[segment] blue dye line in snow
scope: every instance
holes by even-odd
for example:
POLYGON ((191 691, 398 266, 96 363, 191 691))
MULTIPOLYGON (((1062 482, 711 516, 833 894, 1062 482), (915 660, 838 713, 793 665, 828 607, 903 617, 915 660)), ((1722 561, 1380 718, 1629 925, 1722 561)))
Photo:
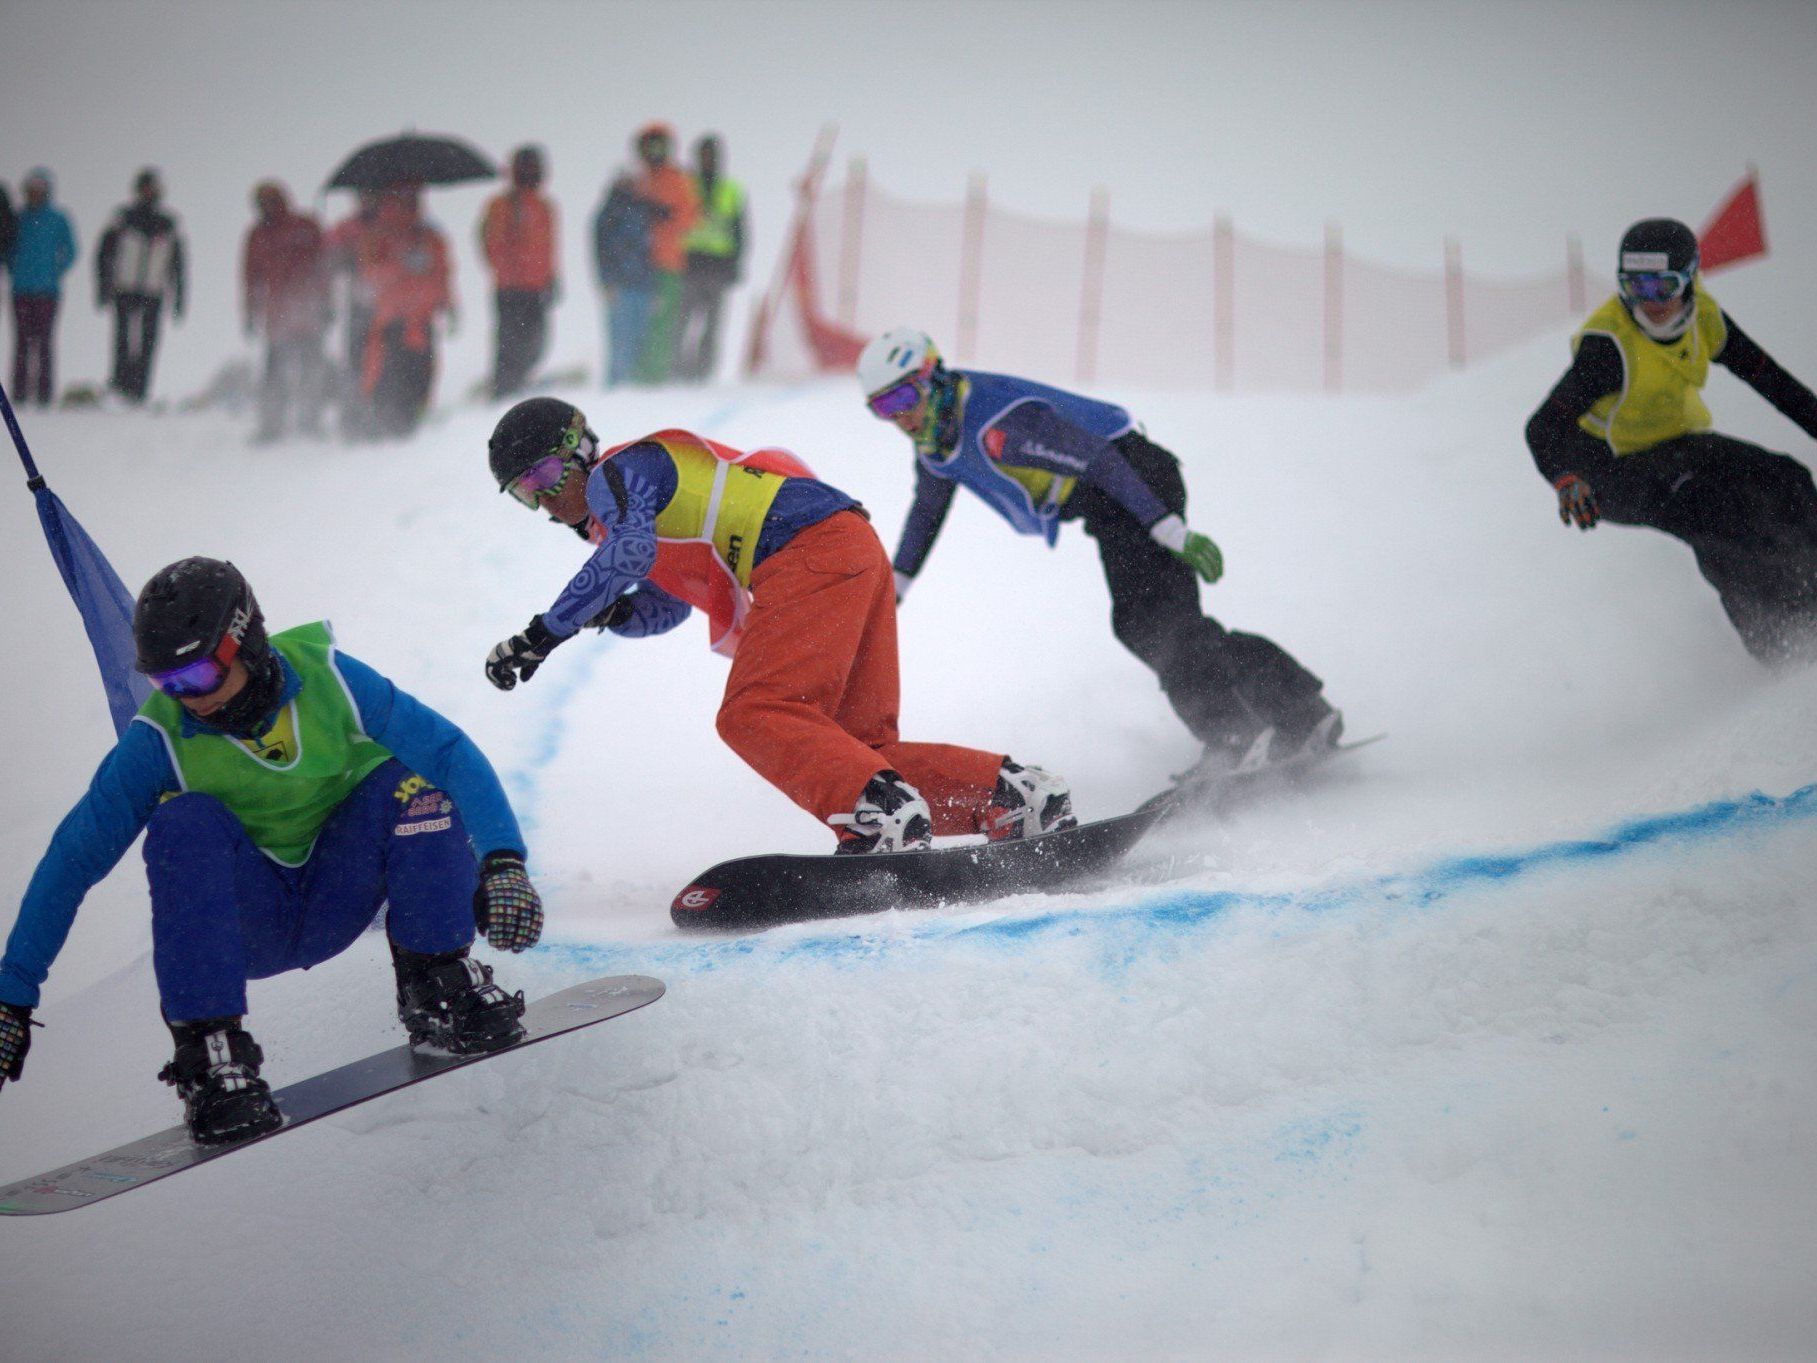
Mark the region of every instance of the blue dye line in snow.
POLYGON ((1535 874, 1664 847, 1681 849, 1748 832, 1768 831, 1817 817, 1817 783, 1778 798, 1759 792, 1682 811, 1633 819, 1599 838, 1555 842, 1520 851, 1446 858, 1418 871, 1374 877, 1307 892, 1194 891, 1145 895, 1123 905, 1070 908, 979 921, 968 916, 889 915, 887 931, 877 931, 874 919, 849 920, 824 932, 799 929, 740 937, 633 944, 545 943, 536 953, 599 973, 642 971, 705 974, 759 960, 765 963, 869 963, 903 948, 937 941, 1012 947, 1032 939, 1095 936, 1123 941, 1131 955, 1143 942, 1202 929, 1236 908, 1328 913, 1388 902, 1426 907, 1535 874))

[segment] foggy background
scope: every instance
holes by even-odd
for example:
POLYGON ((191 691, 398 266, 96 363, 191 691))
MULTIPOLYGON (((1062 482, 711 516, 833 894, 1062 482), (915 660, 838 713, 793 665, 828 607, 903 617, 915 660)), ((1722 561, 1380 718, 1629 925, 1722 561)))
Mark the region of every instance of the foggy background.
MULTIPOLYGON (((171 399, 197 390, 226 358, 253 354, 238 332, 237 269, 253 183, 272 175, 332 222, 352 210, 352 195, 318 191, 341 158, 361 143, 408 128, 467 137, 496 160, 527 140, 548 148, 566 266, 547 367, 599 366, 600 305, 588 256, 591 218, 636 126, 658 117, 676 125, 679 159, 703 131, 724 136, 728 172, 751 192, 746 284, 731 296, 725 366, 742 356, 749 299, 769 276, 816 133, 829 122, 840 129, 833 170, 862 153, 878 186, 909 199, 958 201, 970 171, 985 173, 993 203, 1025 212, 1079 220, 1095 185, 1107 189, 1113 222, 1152 230, 1195 228, 1228 211, 1240 231, 1312 249, 1333 219, 1356 257, 1437 271, 1446 234, 1458 235, 1471 274, 1530 276, 1560 268, 1566 233, 1582 233, 1593 299, 1609 272, 1618 233, 1636 217, 1669 213, 1698 225, 1753 161, 1759 168, 1772 255, 1796 262, 1817 248, 1817 167, 1805 149, 1817 106, 1808 66, 1817 49, 1817 7, 1796 3, 1295 3, 857 2, 479 3, 106 3, 102 0, 0 2, 0 175, 12 188, 32 165, 48 164, 78 229, 82 258, 67 280, 59 333, 62 383, 105 379, 109 325, 93 305, 93 245, 141 165, 157 165, 191 246, 191 312, 160 346, 153 395, 171 399)), ((445 352, 437 398, 463 392, 484 370, 491 329, 489 290, 473 234, 490 183, 427 193, 427 213, 448 233, 457 263, 462 328, 445 352)), ((1724 284, 1746 326, 1746 288, 1724 284)))

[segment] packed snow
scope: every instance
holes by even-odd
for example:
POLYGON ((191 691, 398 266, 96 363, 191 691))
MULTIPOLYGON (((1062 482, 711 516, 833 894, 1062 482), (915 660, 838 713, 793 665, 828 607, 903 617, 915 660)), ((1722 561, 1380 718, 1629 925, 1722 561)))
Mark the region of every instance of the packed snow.
MULTIPOLYGON (((254 451, 223 417, 31 413, 27 432, 54 485, 131 584, 187 552, 232 557, 277 625, 328 615, 345 647, 463 724, 492 756, 525 820, 550 917, 544 946, 497 967, 534 996, 601 973, 655 973, 670 994, 639 1014, 391 1097, 99 1207, 0 1226, 8 1357, 224 1358, 435 1358, 505 1351, 551 1358, 1797 1357, 1811 1347, 1817 942, 1808 875, 1817 841, 1817 676, 1769 677, 1747 660, 1681 545, 1635 530, 1564 531, 1519 442, 1519 424, 1564 354, 1562 336, 1406 400, 1312 400, 1117 393, 1188 466, 1193 520, 1223 543, 1230 572, 1205 601, 1227 623, 1272 634, 1322 674, 1354 733, 1390 735, 1271 801, 1167 830, 1113 888, 699 940, 671 929, 667 901, 700 867, 741 852, 825 849, 826 833, 739 765, 711 730, 723 669, 696 622, 656 641, 576 641, 514 694, 493 692, 479 668, 487 648, 550 600, 584 549, 491 489, 482 450, 497 407, 449 405, 409 444, 351 449, 305 442, 254 451)), ((1092 545, 1073 531, 1051 552, 962 501, 902 614, 905 732, 997 747, 1067 774, 1086 818, 1130 808, 1194 755, 1148 674, 1114 645, 1092 545)), ((171 1124, 142 874, 131 857, 89 900, 50 982, 25 1080, 0 1094, 0 1182, 171 1124)), ((22 494, 2 500, 16 691, 0 814, 13 895, 111 736, 84 642, 22 494)), ((865 501, 892 542, 910 487, 907 445, 834 380, 794 388, 567 394, 614 438, 678 422, 734 444, 784 443, 865 501)), ((250 1023, 279 1085, 396 1042, 389 973, 378 933, 324 967, 254 985, 250 1023)), ((1725 427, 1787 446, 1788 428, 1736 384, 1715 394, 1725 427)))

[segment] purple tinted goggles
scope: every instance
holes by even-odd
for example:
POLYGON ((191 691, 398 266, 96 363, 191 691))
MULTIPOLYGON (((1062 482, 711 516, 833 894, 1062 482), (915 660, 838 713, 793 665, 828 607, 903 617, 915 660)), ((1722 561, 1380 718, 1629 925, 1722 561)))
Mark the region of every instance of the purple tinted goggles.
POLYGON ((557 493, 565 483, 573 466, 564 454, 550 454, 536 461, 508 485, 506 490, 525 507, 535 508, 544 496, 557 493))
POLYGON ((200 658, 176 668, 148 674, 149 681, 162 692, 174 698, 207 696, 219 688, 226 679, 233 659, 239 651, 239 641, 230 635, 223 640, 222 647, 214 654, 200 658))
POLYGON ((1663 302, 1677 299, 1684 295, 1690 286, 1693 276, 1691 272, 1671 271, 1624 271, 1619 274, 1618 279, 1623 295, 1632 300, 1646 302, 1663 302))
POLYGON ((922 399, 922 393, 917 379, 910 378, 869 397, 868 402, 869 409, 879 418, 890 419, 914 409, 922 399))

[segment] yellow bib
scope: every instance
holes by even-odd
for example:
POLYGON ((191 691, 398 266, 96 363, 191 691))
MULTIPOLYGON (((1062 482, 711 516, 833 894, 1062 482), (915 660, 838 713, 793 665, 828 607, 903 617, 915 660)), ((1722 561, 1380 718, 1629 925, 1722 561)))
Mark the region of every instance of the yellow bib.
POLYGON ((785 480, 782 475, 721 458, 704 444, 678 437, 680 433, 665 433, 659 440, 677 468, 677 489, 667 505, 656 517, 655 530, 659 540, 708 542, 742 587, 748 588, 757 541, 770 507, 785 480))
POLYGON ((1623 362, 1623 387, 1602 397, 1579 420, 1579 428, 1607 442, 1616 456, 1638 453, 1675 437, 1712 428, 1712 417, 1701 396, 1712 359, 1723 351, 1727 335, 1719 304, 1698 282, 1693 322, 1677 340, 1662 343, 1646 335, 1618 296, 1612 296, 1588 318, 1571 342, 1574 356, 1585 335, 1607 335, 1619 348, 1623 362))

